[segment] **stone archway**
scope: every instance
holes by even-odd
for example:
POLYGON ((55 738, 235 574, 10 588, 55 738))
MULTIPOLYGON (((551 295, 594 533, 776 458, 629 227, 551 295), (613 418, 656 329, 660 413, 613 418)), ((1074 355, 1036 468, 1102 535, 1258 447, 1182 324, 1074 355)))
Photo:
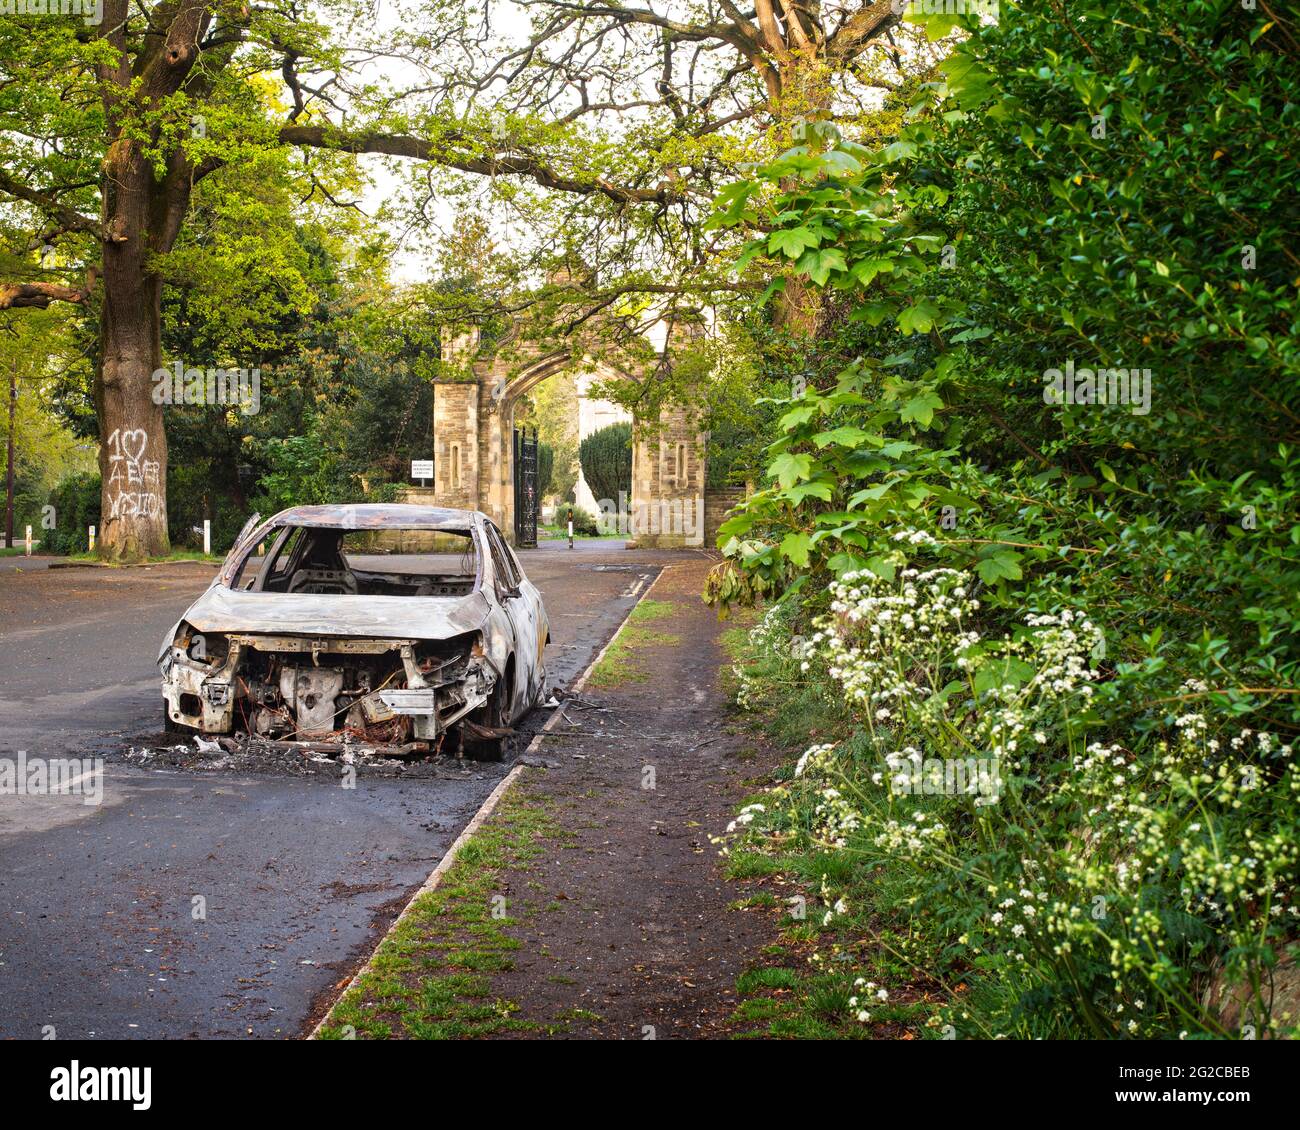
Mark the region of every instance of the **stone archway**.
MULTIPOLYGON (((603 375, 636 377, 635 373, 587 355, 577 362, 573 349, 516 349, 509 359, 499 351, 482 357, 478 332, 475 328, 444 339, 443 362, 457 375, 435 382, 434 409, 435 476, 433 490, 417 492, 419 497, 436 505, 484 511, 511 539, 514 535, 513 444, 514 410, 518 400, 546 379, 585 364, 603 375)), ((696 547, 704 545, 705 438, 688 409, 673 405, 651 424, 633 418, 633 497, 624 501, 629 544, 644 547, 696 547)))

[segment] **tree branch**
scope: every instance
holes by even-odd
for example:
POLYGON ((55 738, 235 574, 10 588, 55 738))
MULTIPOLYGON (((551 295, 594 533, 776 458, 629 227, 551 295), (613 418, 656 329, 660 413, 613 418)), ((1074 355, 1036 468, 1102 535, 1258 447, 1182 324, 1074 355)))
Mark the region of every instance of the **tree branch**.
POLYGON ((85 301, 94 288, 96 273, 93 267, 88 272, 85 287, 77 288, 55 283, 38 282, 32 283, 0 283, 0 309, 33 308, 46 309, 53 300, 80 304, 85 301))
POLYGON ((685 195, 665 185, 650 189, 618 185, 598 177, 584 180, 558 173, 542 161, 527 155, 481 156, 445 150, 424 139, 408 135, 391 135, 373 132, 349 133, 319 125, 284 125, 279 132, 279 140, 284 144, 340 150, 344 152, 390 155, 429 161, 451 168, 486 176, 514 175, 527 177, 542 187, 555 190, 590 195, 600 194, 617 203, 647 203, 670 204, 686 200, 685 195))
POLYGON ((76 230, 90 234, 102 239, 104 235, 102 228, 98 222, 61 203, 56 199, 17 181, 4 171, 0 169, 0 191, 34 205, 48 215, 58 220, 64 231, 76 230))
POLYGON ((894 11, 893 0, 874 0, 848 18, 833 34, 827 44, 828 57, 838 61, 848 61, 860 53, 867 42, 894 25, 900 22, 902 17, 894 11))

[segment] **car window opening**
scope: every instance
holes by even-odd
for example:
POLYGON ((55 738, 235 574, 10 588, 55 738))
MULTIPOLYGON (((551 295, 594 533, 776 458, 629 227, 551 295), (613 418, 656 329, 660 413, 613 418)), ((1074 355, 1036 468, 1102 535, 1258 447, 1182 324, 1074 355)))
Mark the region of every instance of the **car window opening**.
POLYGON ((344 530, 324 527, 290 527, 272 531, 261 541, 262 555, 252 546, 232 579, 231 586, 236 591, 328 595, 451 597, 467 595, 475 590, 480 572, 476 540, 470 530, 431 531, 427 529, 344 530))

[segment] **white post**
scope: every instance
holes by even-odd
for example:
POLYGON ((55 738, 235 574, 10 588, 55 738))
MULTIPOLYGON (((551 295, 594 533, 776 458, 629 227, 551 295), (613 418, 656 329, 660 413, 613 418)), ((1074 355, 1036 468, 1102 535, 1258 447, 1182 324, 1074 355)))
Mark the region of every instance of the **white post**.
POLYGON ((95 548, 96 532, 96 527, 90 524, 88 532, 88 550, 93 553, 95 548))
POLYGON ((29 558, 32 554, 32 547, 33 541, 31 525, 27 525, 25 532, 25 555, 29 558))
POLYGON ((574 544, 574 524, 571 516, 568 521, 568 547, 573 550, 574 544))
POLYGON ((211 523, 209 519, 205 519, 203 523, 203 548, 205 556, 211 554, 211 523))

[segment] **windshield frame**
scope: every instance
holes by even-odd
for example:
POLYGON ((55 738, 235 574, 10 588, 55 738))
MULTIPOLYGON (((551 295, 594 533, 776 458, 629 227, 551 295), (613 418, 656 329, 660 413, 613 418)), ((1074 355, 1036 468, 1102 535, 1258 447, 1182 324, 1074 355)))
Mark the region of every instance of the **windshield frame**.
MULTIPOLYGON (((463 526, 447 526, 432 531, 427 525, 405 525, 399 523, 377 527, 372 525, 340 525, 331 523, 288 520, 278 515, 264 522, 233 548, 217 578, 218 583, 234 592, 268 597, 291 595, 282 593, 261 591, 257 586, 263 580, 260 575, 277 556, 276 550, 282 545, 284 538, 299 529, 328 529, 364 533, 388 530, 418 533, 442 533, 466 536, 472 541, 475 555, 475 574, 471 594, 479 593, 484 583, 485 556, 489 551, 479 519, 469 516, 463 526), (278 529, 285 531, 275 538, 271 550, 266 553, 264 563, 258 567, 259 578, 253 589, 234 589, 232 583, 259 544, 278 529)), ((391 599, 413 599, 405 596, 391 599)))

